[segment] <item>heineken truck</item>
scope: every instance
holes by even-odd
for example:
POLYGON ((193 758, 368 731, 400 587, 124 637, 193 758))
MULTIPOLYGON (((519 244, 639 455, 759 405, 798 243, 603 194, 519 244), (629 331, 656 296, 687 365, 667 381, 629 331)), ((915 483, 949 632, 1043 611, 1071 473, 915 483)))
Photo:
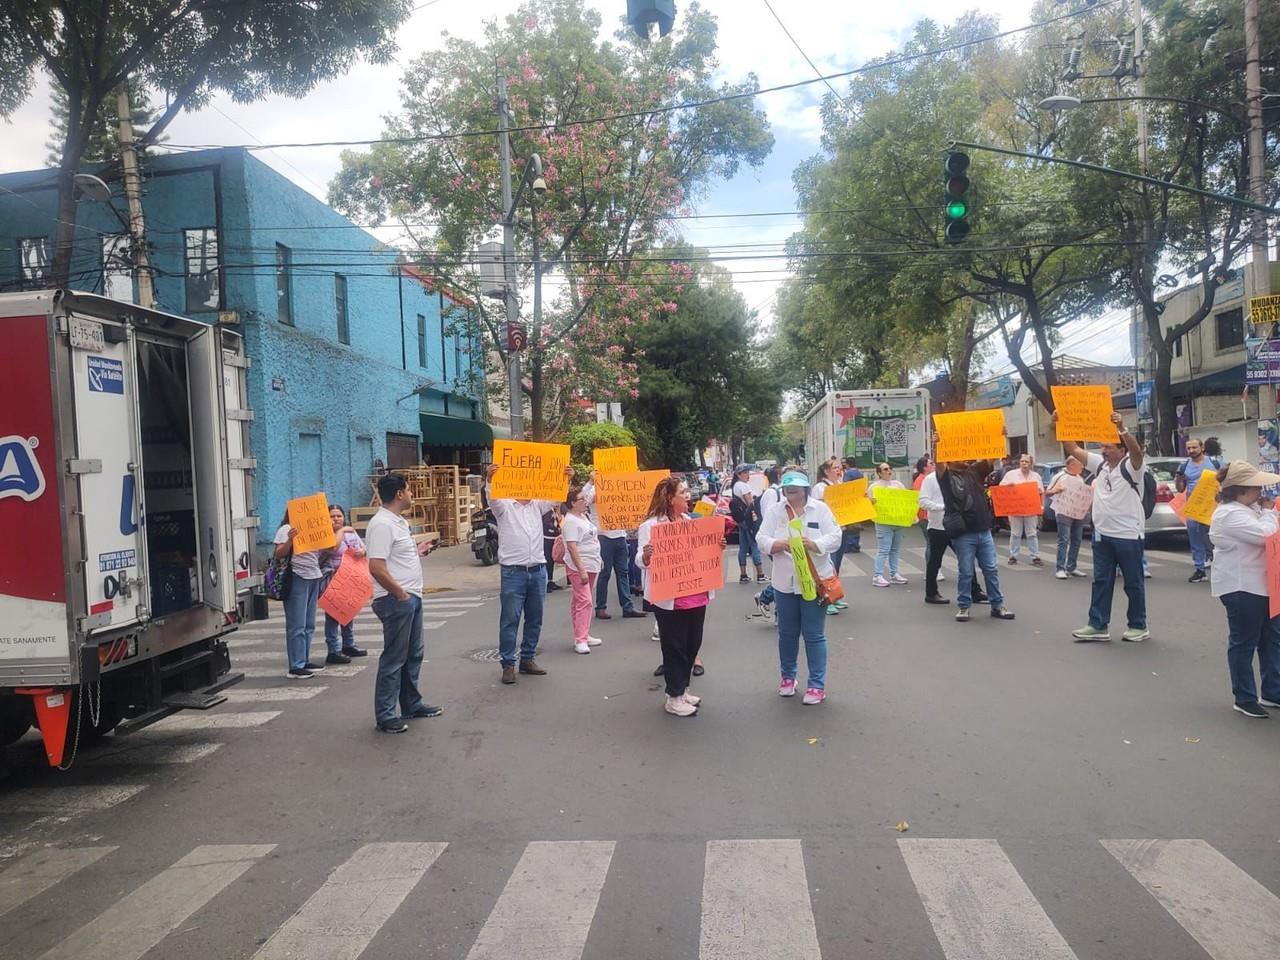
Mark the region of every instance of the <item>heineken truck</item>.
POLYGON ((929 395, 926 389, 890 389, 886 390, 846 390, 830 392, 808 412, 805 418, 805 445, 807 462, 811 470, 823 461, 833 456, 843 459, 851 457, 860 469, 868 472, 881 462, 888 462, 901 478, 910 479, 909 471, 917 459, 930 451, 931 423, 929 417, 929 395))

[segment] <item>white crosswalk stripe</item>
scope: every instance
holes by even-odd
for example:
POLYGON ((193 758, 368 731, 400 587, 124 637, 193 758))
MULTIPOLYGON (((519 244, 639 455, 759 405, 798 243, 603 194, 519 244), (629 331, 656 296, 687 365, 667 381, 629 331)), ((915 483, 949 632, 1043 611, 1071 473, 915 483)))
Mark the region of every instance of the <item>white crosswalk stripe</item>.
POLYGON ((62 822, 78 816, 108 809, 137 795, 147 787, 142 784, 117 784, 100 786, 75 786, 71 785, 45 788, 22 788, 4 792, 2 808, 3 813, 40 814, 55 822, 62 822))
MULTIPOLYGON (((247 678, 257 679, 264 678, 284 678, 287 671, 284 657, 282 652, 279 657, 279 667, 246 665, 242 667, 236 667, 234 655, 232 668, 233 672, 240 673, 247 678)), ((356 665, 328 666, 323 672, 315 674, 317 679, 344 679, 352 677, 367 668, 363 665, 356 665)), ((296 681, 300 683, 310 683, 315 681, 296 681)))
POLYGON ((187 710, 162 719, 152 726, 151 730, 155 732, 170 732, 199 730, 252 728, 261 726, 280 716, 280 711, 225 712, 187 710))
POLYGON ((801 845, 799 840, 725 840, 706 843, 699 960, 821 960, 801 845))
POLYGON ((190 764, 209 756, 224 745, 219 742, 168 743, 140 743, 132 746, 130 739, 119 740, 113 739, 104 742, 100 751, 82 758, 81 762, 101 766, 133 765, 148 766, 158 765, 162 766, 190 764))
POLYGON ((0 875, 0 916, 33 899, 51 887, 115 850, 114 845, 93 847, 61 849, 53 848, 37 850, 19 859, 0 875))
POLYGON ((249 688, 233 688, 223 692, 230 703, 282 702, 312 699, 328 689, 326 685, 305 684, 285 687, 249 688))

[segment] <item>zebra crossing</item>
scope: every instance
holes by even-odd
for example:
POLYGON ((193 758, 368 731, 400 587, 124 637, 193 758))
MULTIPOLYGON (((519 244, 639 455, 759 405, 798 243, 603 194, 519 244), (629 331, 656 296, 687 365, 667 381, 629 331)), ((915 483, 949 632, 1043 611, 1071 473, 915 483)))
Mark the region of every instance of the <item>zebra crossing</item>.
MULTIPOLYGON (((1009 566, 1007 562, 1007 541, 997 541, 999 563, 1001 574, 1019 575, 1046 571, 1052 575, 1056 557, 1056 541, 1042 539, 1040 553, 1045 565, 1038 569, 1031 564, 1025 551, 1018 565, 1009 566)), ((842 560, 841 579, 871 578, 874 574, 873 568, 875 548, 869 545, 856 555, 846 554, 842 560)), ((1192 567, 1193 562, 1188 554, 1149 548, 1146 552, 1150 568, 1154 570, 1192 567)), ((921 546, 909 546, 900 551, 899 572, 904 575, 922 577, 925 573, 925 549, 921 546)), ((1092 575, 1091 553, 1086 542, 1081 548, 1077 569, 1092 575)), ((955 556, 948 552, 942 566, 942 571, 948 578, 956 575, 955 556)))
MULTIPOLYGON (((0 956, 38 956, 43 960, 139 960, 143 955, 178 956, 182 949, 168 938, 190 924, 210 932, 206 950, 218 951, 217 930, 244 928, 260 943, 253 960, 356 960, 385 932, 431 949, 432 927, 421 918, 449 914, 475 934, 457 947, 456 960, 580 960, 594 929, 610 929, 600 921, 609 888, 644 874, 641 855, 627 841, 565 840, 528 842, 498 893, 432 905, 418 888, 427 875, 444 872, 443 882, 427 886, 438 894, 452 888, 479 858, 504 856, 486 846, 462 843, 450 861, 448 841, 406 840, 365 843, 317 874, 318 888, 305 881, 288 892, 283 924, 270 904, 233 897, 235 916, 218 899, 235 885, 256 882, 254 873, 268 857, 288 863, 289 848, 271 843, 199 844, 140 884, 95 883, 129 862, 128 849, 108 845, 36 849, 0 870, 0 956), (89 874, 75 889, 93 908, 60 928, 61 911, 45 911, 35 930, 49 939, 31 947, 22 942, 26 912, 59 895, 59 884, 89 874)), ((856 918, 868 899, 846 877, 827 875, 838 866, 809 854, 800 839, 720 839, 701 845, 671 844, 661 852, 673 862, 659 865, 666 876, 702 874, 697 931, 689 930, 678 955, 710 960, 834 960, 850 956, 841 945, 824 945, 825 918, 815 914, 813 893, 838 888, 840 897, 819 900, 856 918)), ((901 838, 884 869, 902 871, 916 893, 900 909, 927 919, 927 927, 904 922, 901 944, 885 944, 895 956, 915 956, 930 948, 915 939, 930 931, 945 960, 1075 960, 1117 931, 1103 927, 1088 930, 1090 942, 1073 946, 1051 915, 1062 906, 1056 898, 1042 903, 996 839, 901 838)), ((1103 872, 1109 898, 1120 899, 1113 923, 1152 922, 1152 900, 1174 923, 1159 936, 1185 942, 1176 956, 1206 956, 1212 960, 1254 960, 1280 951, 1280 897, 1203 839, 1102 839, 1090 879, 1103 872)), ((656 911, 633 921, 658 925, 671 921, 662 897, 624 904, 627 911, 656 911)), ((640 957, 623 943, 596 945, 591 956, 640 957)), ((1077 916, 1064 926, 1081 934, 1077 916)))

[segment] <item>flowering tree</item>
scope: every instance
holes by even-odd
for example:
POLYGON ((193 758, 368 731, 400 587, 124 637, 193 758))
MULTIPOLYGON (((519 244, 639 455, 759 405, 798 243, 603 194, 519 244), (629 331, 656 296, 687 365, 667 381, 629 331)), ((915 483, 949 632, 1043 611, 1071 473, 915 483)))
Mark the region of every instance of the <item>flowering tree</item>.
MULTIPOLYGON (((541 156, 548 192, 520 213, 516 256, 522 287, 530 282, 535 237, 544 271, 560 281, 539 328, 530 330, 526 389, 535 439, 561 428, 567 399, 573 395, 622 400, 637 390, 637 369, 627 350, 627 328, 673 310, 669 283, 690 276, 683 264, 655 258, 650 251, 671 235, 671 217, 683 214, 716 177, 731 177, 743 161, 758 166, 773 145, 766 121, 749 96, 693 108, 672 109, 676 104, 752 92, 757 83, 713 86, 717 23, 694 2, 687 6, 679 29, 659 42, 642 41, 620 28, 615 42, 600 38, 600 17, 574 0, 530 0, 501 24, 492 24, 479 44, 446 36, 444 47, 413 62, 404 77, 400 112, 387 119, 386 141, 363 153, 347 152, 330 192, 332 202, 350 214, 382 223, 399 223, 423 265, 461 281, 476 268, 476 248, 502 219, 496 125, 496 71, 502 71, 508 90, 514 170, 517 177, 531 153, 541 156)), ((507 363, 506 338, 501 319, 485 310, 481 317, 494 352, 507 363)))

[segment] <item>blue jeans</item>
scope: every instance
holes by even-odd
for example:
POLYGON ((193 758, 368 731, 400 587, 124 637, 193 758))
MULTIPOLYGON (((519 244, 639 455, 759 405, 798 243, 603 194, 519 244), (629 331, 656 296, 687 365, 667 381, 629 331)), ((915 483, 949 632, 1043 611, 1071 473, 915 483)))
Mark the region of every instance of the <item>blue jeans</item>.
POLYGON ((618 598, 624 613, 633 609, 633 601, 630 589, 630 558, 627 539, 623 537, 610 537, 600 536, 599 541, 602 557, 602 568, 597 578, 595 604, 596 610, 606 610, 608 605, 608 590, 611 572, 616 576, 618 598))
POLYGON ((776 593, 771 582, 760 592, 760 602, 765 605, 771 604, 775 601, 776 593))
POLYGON ((755 536, 755 531, 751 529, 749 525, 739 525, 737 529, 738 535, 738 561, 740 568, 745 570, 748 554, 756 567, 762 567, 762 557, 755 536))
MULTIPOLYGON (((341 625, 326 613, 324 621, 324 633, 327 650, 330 654, 340 653, 343 647, 354 647, 353 621, 345 625, 341 625)), ((321 580, 320 595, 327 588, 332 578, 332 574, 328 574, 321 580)))
MULTIPOLYGON (((501 606, 499 635, 501 664, 505 666, 516 665, 516 637, 522 613, 524 618, 523 636, 519 653, 522 661, 535 659, 542 623, 546 581, 545 567, 541 565, 528 569, 522 566, 505 566, 501 566, 501 606)), ((622 544, 625 558, 625 541, 620 538, 616 542, 622 544)), ((601 538, 602 545, 607 542, 606 538, 601 538)))
POLYGON ((805 600, 798 594, 776 591, 780 671, 783 678, 793 680, 797 677, 799 641, 803 634, 808 672, 807 688, 825 689, 825 680, 828 652, 825 634, 826 608, 817 600, 805 600))
POLYGON ((1220 598, 1226 610, 1228 622, 1228 643, 1227 658, 1233 694, 1236 704, 1254 703, 1259 699, 1254 681, 1253 661, 1256 650, 1262 681, 1263 697, 1272 702, 1280 702, 1280 618, 1269 618, 1269 598, 1241 591, 1225 594, 1220 598))
POLYGON ((990 531, 966 532, 951 538, 951 545, 956 554, 958 562, 957 604, 961 608, 968 608, 972 603, 972 590, 975 580, 975 563, 982 571, 986 586, 986 591, 992 610, 1003 607, 1004 599, 1000 589, 995 542, 990 531))
POLYGON ((1124 590, 1128 598, 1127 623, 1130 628, 1141 629, 1146 627, 1145 588, 1143 573, 1143 542, 1139 539, 1128 540, 1095 534, 1093 545, 1093 574, 1091 604, 1089 610, 1089 624, 1096 629, 1106 628, 1110 623, 1112 600, 1117 570, 1123 575, 1124 590))
POLYGON ((883 578, 886 566, 891 577, 898 575, 899 558, 900 548, 906 528, 884 524, 876 523, 875 528, 878 548, 874 563, 875 576, 883 578))
POLYGON ((1084 523, 1083 519, 1072 519, 1058 515, 1056 519, 1057 527, 1057 548, 1056 569, 1068 572, 1076 570, 1082 538, 1084 523))
POLYGON ((1209 527, 1192 519, 1188 518, 1186 525, 1190 549, 1196 571, 1204 573, 1210 547, 1208 531, 1209 527))
POLYGON ((289 593, 284 603, 286 630, 286 644, 289 670, 302 670, 309 660, 311 641, 314 633, 317 603, 321 590, 322 579, 307 579, 294 574, 289 593))
POLYGON ((375 719, 379 724, 394 719, 398 702, 401 715, 407 717, 424 704, 418 689, 419 674, 424 655, 422 598, 410 593, 405 601, 398 601, 389 595, 373 599, 372 607, 382 624, 384 647, 379 659, 375 688, 375 719))

